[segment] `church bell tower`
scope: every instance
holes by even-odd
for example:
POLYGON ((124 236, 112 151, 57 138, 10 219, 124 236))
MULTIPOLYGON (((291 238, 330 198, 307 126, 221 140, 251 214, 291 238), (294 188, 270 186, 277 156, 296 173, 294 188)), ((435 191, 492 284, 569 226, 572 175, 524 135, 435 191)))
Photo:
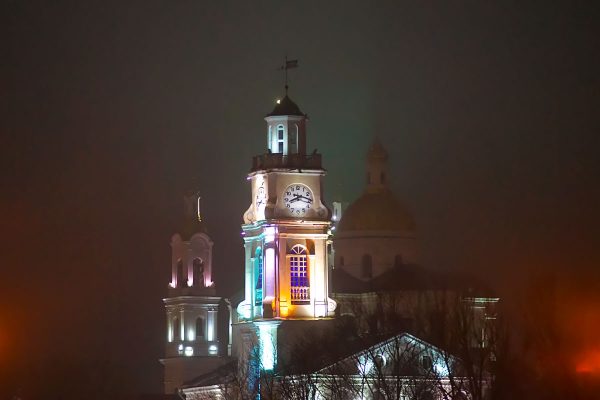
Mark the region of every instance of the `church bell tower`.
POLYGON ((265 118, 267 131, 267 153, 253 157, 252 166, 247 178, 251 185, 251 204, 244 214, 242 227, 245 252, 245 276, 244 299, 237 308, 239 322, 251 327, 259 341, 262 370, 272 370, 277 362, 277 345, 278 327, 287 321, 313 321, 332 317, 337 303, 329 297, 327 250, 331 212, 324 204, 322 188, 325 171, 322 167, 320 154, 315 151, 307 155, 306 148, 306 133, 307 117, 293 101, 286 95, 265 118))
POLYGON ((171 242, 172 255, 171 264, 171 278, 168 290, 168 297, 163 299, 166 313, 166 334, 165 357, 160 360, 164 367, 164 385, 165 393, 173 393, 187 381, 215 367, 219 363, 220 345, 217 334, 219 302, 222 298, 216 296, 215 287, 212 277, 213 268, 212 259, 212 251, 213 243, 206 231, 200 212, 200 195, 191 193, 184 197, 184 220, 180 232, 173 235, 171 242))

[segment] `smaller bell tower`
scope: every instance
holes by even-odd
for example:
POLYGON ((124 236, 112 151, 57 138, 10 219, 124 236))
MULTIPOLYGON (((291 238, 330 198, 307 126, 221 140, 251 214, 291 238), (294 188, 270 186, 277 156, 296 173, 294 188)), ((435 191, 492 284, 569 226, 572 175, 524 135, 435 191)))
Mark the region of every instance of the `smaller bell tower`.
POLYGON ((164 367, 164 389, 167 394, 173 393, 185 382, 215 368, 221 351, 217 333, 219 304, 222 298, 216 296, 215 286, 212 277, 213 268, 212 251, 213 243, 207 233, 200 211, 200 196, 196 193, 190 193, 184 197, 184 218, 181 231, 173 235, 171 241, 171 277, 168 289, 168 297, 164 299, 166 315, 166 333, 165 358, 160 360, 164 367))
POLYGON ((388 158, 388 154, 377 137, 376 137, 369 149, 367 156, 367 192, 372 193, 384 191, 388 188, 387 166, 388 158))

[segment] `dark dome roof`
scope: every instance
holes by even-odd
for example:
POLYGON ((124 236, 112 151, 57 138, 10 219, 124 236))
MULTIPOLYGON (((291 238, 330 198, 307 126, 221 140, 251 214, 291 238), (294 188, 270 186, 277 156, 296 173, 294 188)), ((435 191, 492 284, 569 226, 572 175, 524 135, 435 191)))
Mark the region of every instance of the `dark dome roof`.
POLYGON ((285 116, 289 115, 300 116, 306 116, 301 111, 296 103, 295 103, 286 95, 283 99, 276 104, 272 112, 266 115, 269 116, 285 116))
POLYGON ((337 232, 360 231, 415 231, 415 223, 413 218, 403 205, 398 201, 389 189, 385 189, 373 192, 366 191, 354 202, 344 212, 337 228, 337 232))
POLYGON ((181 225, 182 227, 180 233, 182 240, 186 241, 190 240, 193 235, 197 233, 201 233, 208 234, 206 227, 203 221, 199 221, 196 217, 195 219, 190 218, 186 218, 181 225))

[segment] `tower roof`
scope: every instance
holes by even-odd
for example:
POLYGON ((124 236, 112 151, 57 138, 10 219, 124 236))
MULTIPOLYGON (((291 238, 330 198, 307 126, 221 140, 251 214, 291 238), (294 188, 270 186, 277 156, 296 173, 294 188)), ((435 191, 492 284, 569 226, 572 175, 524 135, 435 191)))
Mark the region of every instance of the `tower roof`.
POLYGON ((201 233, 208 234, 206 227, 203 221, 199 221, 198 219, 189 218, 185 218, 181 225, 180 234, 183 240, 189 240, 193 235, 197 233, 201 233))
POLYGON ((372 142, 368 152, 367 157, 368 162, 372 162, 375 161, 380 160, 384 162, 388 160, 388 154, 387 152, 381 143, 378 137, 375 137, 372 142))
POLYGON ((295 103, 286 95, 283 99, 278 102, 271 113, 267 114, 267 117, 272 116, 306 116, 301 111, 296 103, 295 103))

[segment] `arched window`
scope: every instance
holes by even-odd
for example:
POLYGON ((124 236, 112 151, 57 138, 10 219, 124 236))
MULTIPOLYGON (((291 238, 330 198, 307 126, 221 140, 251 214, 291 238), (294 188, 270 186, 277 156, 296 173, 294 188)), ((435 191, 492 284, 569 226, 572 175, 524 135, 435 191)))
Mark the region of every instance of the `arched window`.
POLYGON ((394 262, 394 267, 400 267, 404 264, 402 255, 401 254, 397 254, 395 257, 394 262))
POLYGON ((172 324, 173 333, 173 337, 175 340, 179 340, 181 337, 181 329, 180 322, 179 318, 175 317, 173 320, 173 326, 172 324))
POLYGON ((308 268, 307 257, 307 251, 305 247, 300 245, 293 246, 288 255, 288 260, 290 269, 291 299, 292 303, 300 304, 305 303, 310 301, 310 288, 308 268))
POLYGON ((204 264, 202 260, 198 258, 193 259, 193 286, 196 287, 204 287, 204 264))
POLYGON ((260 247, 255 250, 255 258, 254 262, 255 268, 255 276, 254 274, 256 280, 255 285, 255 305, 262 305, 263 295, 263 262, 262 251, 260 247))
POLYGON ((177 272, 176 270, 177 276, 177 287, 183 288, 182 287, 187 287, 186 276, 185 278, 184 272, 183 263, 181 259, 180 258, 177 262, 177 268, 176 266, 177 272))
POLYGON ((366 254, 362 256, 362 264, 361 262, 362 270, 362 277, 364 278, 368 278, 368 279, 372 278, 372 258, 370 254, 366 254))
POLYGON ((284 151, 284 140, 285 142, 284 136, 285 130, 283 125, 278 125, 277 128, 277 144, 278 142, 277 148, 277 152, 279 153, 283 153, 284 151))
POLYGON ((205 332, 205 322, 204 318, 200 317, 199 316, 196 320, 196 338, 203 338, 205 335, 204 330, 205 332))

